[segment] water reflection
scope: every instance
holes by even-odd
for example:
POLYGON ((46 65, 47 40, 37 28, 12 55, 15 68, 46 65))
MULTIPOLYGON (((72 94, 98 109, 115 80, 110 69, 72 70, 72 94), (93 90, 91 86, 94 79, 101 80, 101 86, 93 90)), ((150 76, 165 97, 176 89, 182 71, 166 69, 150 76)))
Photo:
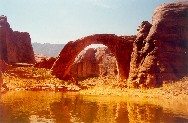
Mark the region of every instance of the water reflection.
POLYGON ((172 123, 179 122, 188 122, 188 118, 185 114, 182 118, 182 114, 178 115, 176 113, 163 109, 163 107, 147 104, 129 101, 127 101, 123 98, 117 97, 93 96, 83 96, 78 93, 65 93, 43 92, 37 92, 21 91, 19 92, 8 92, 0 96, 0 123, 26 123, 47 122, 54 123, 52 122, 61 123, 81 122, 88 123, 123 123, 121 122, 129 123, 127 122, 133 123, 140 122, 138 123, 168 122, 172 123))

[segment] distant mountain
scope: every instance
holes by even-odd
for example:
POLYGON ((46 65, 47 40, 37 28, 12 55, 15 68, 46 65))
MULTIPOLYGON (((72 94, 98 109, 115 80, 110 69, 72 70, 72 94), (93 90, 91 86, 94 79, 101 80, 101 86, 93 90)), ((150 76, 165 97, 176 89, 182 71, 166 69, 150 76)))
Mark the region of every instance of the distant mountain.
POLYGON ((63 48, 65 45, 66 44, 57 44, 43 43, 45 44, 37 43, 32 43, 32 46, 35 54, 41 54, 52 57, 57 57, 58 56, 60 52, 63 48))

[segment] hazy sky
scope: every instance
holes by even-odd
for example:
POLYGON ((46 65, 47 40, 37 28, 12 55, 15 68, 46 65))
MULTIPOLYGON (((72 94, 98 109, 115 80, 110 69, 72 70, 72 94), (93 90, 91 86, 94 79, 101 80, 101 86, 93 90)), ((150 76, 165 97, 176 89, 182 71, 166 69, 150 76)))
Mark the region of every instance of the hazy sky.
POLYGON ((152 13, 157 6, 163 3, 175 1, 176 0, 0 0, 0 14, 8 17, 8 21, 13 29, 13 30, 18 31, 24 31, 29 32, 32 40, 32 42, 47 43, 67 43, 68 41, 75 40, 82 37, 93 34, 100 33, 107 33, 121 35, 127 35, 136 34, 136 30, 139 24, 143 21, 147 20, 151 22, 152 13))

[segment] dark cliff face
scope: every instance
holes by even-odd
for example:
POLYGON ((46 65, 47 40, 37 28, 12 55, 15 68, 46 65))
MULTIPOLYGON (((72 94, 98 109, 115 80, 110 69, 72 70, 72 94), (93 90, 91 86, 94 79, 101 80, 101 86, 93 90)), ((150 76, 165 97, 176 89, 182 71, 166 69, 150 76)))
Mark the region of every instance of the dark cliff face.
POLYGON ((8 32, 8 28, 10 28, 9 24, 7 22, 7 18, 3 16, 0 16, 0 58, 5 61, 8 62, 7 48, 6 39, 7 41, 6 32, 8 32))
POLYGON ((154 87, 159 86, 165 81, 176 80, 184 76, 188 75, 188 53, 187 55, 188 49, 187 45, 188 43, 188 2, 176 2, 172 3, 164 4, 156 8, 154 12, 152 19, 152 25, 147 22, 142 23, 138 30, 137 38, 134 42, 133 47, 133 51, 131 61, 131 65, 129 77, 129 85, 135 87, 143 86, 146 87, 154 87))
POLYGON ((3 60, 8 63, 33 63, 35 62, 33 49, 31 43, 31 39, 29 33, 25 32, 23 32, 13 31, 10 27, 9 23, 7 21, 7 17, 5 16, 0 16, 0 52, 0 59, 3 60))

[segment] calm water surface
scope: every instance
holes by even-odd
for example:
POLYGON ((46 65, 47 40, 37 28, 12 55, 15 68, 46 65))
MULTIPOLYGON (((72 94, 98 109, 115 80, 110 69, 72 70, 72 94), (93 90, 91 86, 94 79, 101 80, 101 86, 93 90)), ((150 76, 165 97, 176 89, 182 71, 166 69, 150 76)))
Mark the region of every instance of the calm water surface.
POLYGON ((132 101, 126 101, 123 97, 103 96, 84 96, 77 93, 70 93, 40 92, 21 91, 15 92, 9 92, 0 95, 0 123, 35 123, 39 122, 40 123, 69 123, 73 122, 82 123, 188 123, 188 114, 186 114, 182 111, 176 111, 164 108, 160 106, 132 101))

